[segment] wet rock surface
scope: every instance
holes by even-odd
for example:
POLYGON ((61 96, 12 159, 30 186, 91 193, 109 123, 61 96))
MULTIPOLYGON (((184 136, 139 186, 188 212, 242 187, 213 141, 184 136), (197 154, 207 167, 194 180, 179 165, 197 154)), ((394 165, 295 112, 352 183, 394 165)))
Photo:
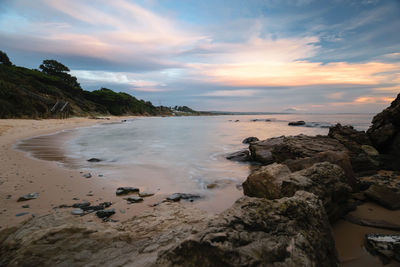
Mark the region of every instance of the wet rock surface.
POLYGON ((249 144, 253 142, 259 141, 260 140, 256 137, 249 137, 245 138, 242 142, 244 144, 249 144))
POLYGON ((236 161, 242 162, 249 161, 251 160, 250 153, 248 149, 244 149, 242 150, 228 154, 227 156, 226 154, 226 159, 236 161))
POLYGON ((292 122, 289 122, 288 125, 291 126, 301 126, 306 124, 306 122, 304 121, 296 121, 292 122))
POLYGON ((384 264, 388 264, 393 260, 400 262, 400 235, 394 235, 372 234, 367 234, 365 238, 365 244, 368 251, 374 255, 378 255, 384 264))
POLYGON ((165 199, 168 201, 175 201, 173 202, 180 201, 182 199, 184 200, 193 201, 193 200, 201 198, 201 196, 199 195, 184 193, 175 193, 170 195, 165 199))
POLYGON ((91 158, 87 160, 89 162, 93 162, 98 163, 96 162, 100 162, 103 160, 96 158, 91 158))
POLYGON ((328 220, 319 200, 315 195, 300 190, 293 197, 273 200, 245 197, 241 198, 229 209, 207 223, 207 228, 185 240, 171 249, 160 254, 156 263, 157 266, 338 266, 338 261, 328 220))

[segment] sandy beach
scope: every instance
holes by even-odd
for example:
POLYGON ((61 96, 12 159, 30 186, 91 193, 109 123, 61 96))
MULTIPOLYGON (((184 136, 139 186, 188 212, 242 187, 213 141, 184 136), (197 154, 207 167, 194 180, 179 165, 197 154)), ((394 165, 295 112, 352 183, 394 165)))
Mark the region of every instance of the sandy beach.
MULTIPOLYGON (((64 130, 78 128, 106 122, 120 121, 126 117, 112 117, 109 121, 84 118, 73 118, 62 120, 53 119, 49 120, 26 120, 18 119, 0 120, 0 144, 1 148, 0 161, 0 184, 1 210, 0 229, 14 226, 23 221, 35 216, 53 213, 56 207, 65 204, 69 205, 85 200, 94 204, 106 201, 111 201, 115 209, 120 211, 114 216, 115 220, 129 218, 149 208, 148 204, 159 202, 164 196, 153 196, 150 201, 134 205, 134 209, 129 206, 123 198, 115 196, 115 189, 118 187, 102 182, 102 178, 94 176, 89 179, 83 177, 81 171, 58 167, 56 161, 41 160, 30 157, 25 152, 14 149, 16 144, 21 139, 54 133, 64 130), (33 200, 18 202, 18 198, 26 194, 35 192, 39 193, 39 197, 33 200), (30 206, 24 209, 26 205, 30 206)), ((94 214, 89 214, 85 219, 93 220, 94 214)), ((54 146, 60 145, 55 142, 54 146)), ((63 141, 62 137, 59 142, 63 141)))

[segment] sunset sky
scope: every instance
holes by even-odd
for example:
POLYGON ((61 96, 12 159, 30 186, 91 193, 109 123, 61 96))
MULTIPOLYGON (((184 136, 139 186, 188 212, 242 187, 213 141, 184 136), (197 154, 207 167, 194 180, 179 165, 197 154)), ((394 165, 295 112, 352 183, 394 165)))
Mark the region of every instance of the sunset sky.
POLYGON ((198 110, 248 111, 278 112, 291 108, 304 112, 376 112, 387 106, 400 91, 400 0, 334 0, 330 1, 298 0, 144 0, 140 1, 120 0, 0 0, 0 49, 6 52, 14 64, 37 69, 43 59, 56 59, 69 67, 84 89, 91 90, 107 87, 114 90, 127 92, 139 98, 152 101, 156 105, 187 105, 198 110))

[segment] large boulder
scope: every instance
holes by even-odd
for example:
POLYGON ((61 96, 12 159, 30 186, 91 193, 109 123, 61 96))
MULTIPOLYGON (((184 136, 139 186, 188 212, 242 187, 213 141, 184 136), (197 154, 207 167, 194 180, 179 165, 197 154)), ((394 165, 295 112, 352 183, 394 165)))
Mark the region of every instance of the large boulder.
POLYGON ((400 209, 400 193, 390 189, 389 187, 374 184, 369 187, 364 193, 368 198, 372 200, 389 209, 394 210, 400 209))
POLYGON ((346 147, 337 140, 326 136, 313 136, 299 135, 297 136, 291 136, 287 137, 283 136, 252 143, 249 147, 252 159, 263 164, 270 164, 274 162, 278 163, 282 163, 288 166, 291 171, 297 171, 311 166, 316 163, 326 161, 341 166, 345 172, 346 179, 348 184, 353 185, 355 182, 353 169, 350 161, 349 152, 346 147))
POLYGON ((391 104, 391 105, 373 118, 371 127, 368 129, 367 134, 372 142, 375 148, 382 154, 386 154, 393 155, 389 160, 395 162, 390 166, 400 168, 400 101, 400 93, 395 100, 391 104))
POLYGON ((313 193, 319 197, 323 204, 330 220, 334 221, 344 214, 349 211, 350 207, 348 203, 351 191, 351 187, 347 184, 343 169, 336 165, 326 162, 315 164, 309 168, 297 172, 291 173, 285 165, 278 164, 274 164, 263 167, 259 170, 252 173, 243 184, 244 195, 254 197, 261 197, 269 199, 274 199, 293 196, 298 191, 303 190, 313 193))
POLYGON ((159 254, 156 264, 158 266, 298 266, 338 266, 338 259, 329 223, 325 212, 316 196, 307 192, 299 191, 292 197, 273 200, 245 197, 241 198, 230 208, 208 223, 206 228, 171 249, 159 254))

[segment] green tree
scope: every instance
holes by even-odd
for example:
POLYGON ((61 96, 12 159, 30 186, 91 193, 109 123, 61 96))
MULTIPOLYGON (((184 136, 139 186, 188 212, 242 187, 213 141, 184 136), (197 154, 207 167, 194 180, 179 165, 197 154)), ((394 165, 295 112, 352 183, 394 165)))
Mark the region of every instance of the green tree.
POLYGON ((66 66, 59 62, 55 60, 44 60, 42 64, 38 67, 42 70, 43 73, 61 78, 65 83, 74 87, 79 87, 80 89, 80 84, 77 82, 77 78, 67 73, 71 70, 66 66))
POLYGON ((0 64, 3 64, 7 66, 12 66, 12 64, 10 60, 9 59, 9 58, 6 53, 0 50, 0 64))
POLYGON ((62 73, 65 73, 70 71, 70 69, 61 63, 55 60, 44 60, 42 64, 38 67, 43 71, 41 72, 51 75, 57 76, 62 73))

